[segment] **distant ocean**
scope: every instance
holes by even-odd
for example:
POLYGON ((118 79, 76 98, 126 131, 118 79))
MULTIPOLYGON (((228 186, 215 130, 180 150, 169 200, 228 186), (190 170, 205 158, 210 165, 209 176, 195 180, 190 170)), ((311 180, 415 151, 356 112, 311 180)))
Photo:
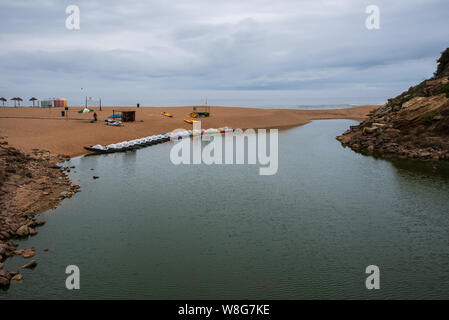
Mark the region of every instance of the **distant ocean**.
MULTIPOLYGON (((308 105, 284 105, 280 104, 278 105, 250 105, 250 106, 241 104, 243 105, 220 105, 218 106, 233 107, 258 108, 265 109, 292 109, 313 110, 336 109, 340 109, 349 108, 359 106, 362 104, 330 104, 308 105)), ((167 105, 167 107, 173 107, 176 105, 167 105)), ((217 104, 208 104, 212 106, 217 106, 217 104)), ((160 107, 158 106, 148 106, 151 107, 160 107)), ((203 104, 197 104, 200 105, 205 105, 203 104)), ((193 105, 195 104, 190 104, 193 105)))

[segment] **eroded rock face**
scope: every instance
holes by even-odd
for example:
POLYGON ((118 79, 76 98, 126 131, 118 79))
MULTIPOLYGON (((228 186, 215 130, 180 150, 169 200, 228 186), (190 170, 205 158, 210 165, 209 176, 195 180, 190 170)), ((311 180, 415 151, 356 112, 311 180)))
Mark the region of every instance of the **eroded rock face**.
MULTIPOLYGON (((26 154, 8 145, 4 138, 0 137, 0 259, 1 271, 4 267, 1 262, 8 258, 19 254, 28 259, 35 256, 34 248, 22 250, 17 250, 17 245, 10 241, 16 238, 28 237, 37 234, 36 228, 43 225, 46 221, 36 220, 35 216, 44 211, 52 208, 59 203, 62 199, 70 197, 79 191, 79 186, 72 184, 65 173, 56 163, 62 161, 69 160, 67 156, 59 155, 55 156, 46 151, 33 150, 33 154, 26 154)), ((11 279, 11 272, 4 271, 0 275, 0 287, 8 287, 11 279)), ((38 263, 34 260, 29 263, 29 268, 38 263)))
POLYGON ((448 65, 438 65, 440 72, 436 72, 434 78, 427 80, 403 93, 397 97, 389 100, 385 105, 372 112, 367 120, 357 126, 353 126, 342 135, 336 138, 343 144, 357 151, 385 153, 395 154, 400 157, 437 160, 449 160, 449 70, 449 47, 443 54, 448 55, 438 60, 448 65))

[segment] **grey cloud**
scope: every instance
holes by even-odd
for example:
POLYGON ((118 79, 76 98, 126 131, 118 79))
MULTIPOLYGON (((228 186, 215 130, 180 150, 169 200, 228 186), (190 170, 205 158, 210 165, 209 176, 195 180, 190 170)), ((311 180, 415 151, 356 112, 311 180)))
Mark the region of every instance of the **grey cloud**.
POLYGON ((376 1, 381 10, 381 30, 369 31, 364 26, 366 15, 364 10, 372 1, 343 0, 339 1, 320 0, 246 1, 229 0, 224 2, 200 0, 180 1, 65 1, 47 0, 25 1, 11 0, 0 3, 0 39, 4 45, 0 55, 0 95, 36 95, 35 91, 60 92, 75 100, 81 98, 74 88, 90 85, 99 94, 107 95, 112 100, 117 99, 117 87, 121 90, 120 99, 131 100, 139 93, 145 101, 153 101, 148 91, 161 96, 186 92, 226 96, 225 91, 242 92, 241 99, 248 97, 267 101, 266 94, 276 97, 274 91, 286 91, 297 92, 298 104, 308 99, 321 105, 323 99, 346 98, 350 104, 365 94, 367 100, 360 103, 382 102, 433 73, 437 56, 449 43, 449 22, 445 15, 449 10, 448 1, 430 0, 425 2, 416 0, 376 1), (65 7, 70 4, 78 4, 81 10, 81 29, 76 31, 65 30, 65 7), (29 79, 39 76, 39 84, 29 79), (138 93, 139 88, 148 88, 147 92, 138 93), (346 92, 346 97, 341 97, 341 92, 346 92))

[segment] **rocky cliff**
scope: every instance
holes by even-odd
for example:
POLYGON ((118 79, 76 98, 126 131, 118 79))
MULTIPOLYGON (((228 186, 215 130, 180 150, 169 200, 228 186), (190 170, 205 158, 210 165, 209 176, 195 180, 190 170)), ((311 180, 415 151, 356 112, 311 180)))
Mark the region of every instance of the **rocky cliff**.
POLYGON ((354 150, 363 152, 374 153, 394 154, 401 157, 440 160, 449 160, 449 48, 447 48, 438 60, 438 67, 432 78, 424 81, 418 85, 410 88, 395 98, 391 99, 383 106, 371 112, 368 119, 357 126, 353 126, 342 135, 337 138, 344 146, 348 146, 354 150))

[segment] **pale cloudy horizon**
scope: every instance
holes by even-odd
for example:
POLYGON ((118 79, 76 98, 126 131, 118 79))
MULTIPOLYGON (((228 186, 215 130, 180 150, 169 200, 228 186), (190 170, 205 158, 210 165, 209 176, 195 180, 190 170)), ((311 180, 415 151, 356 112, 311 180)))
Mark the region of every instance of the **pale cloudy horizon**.
POLYGON ((171 1, 114 1, 1 0, 0 5, 0 20, 2 49, 0 53, 0 96, 29 98, 66 97, 71 105, 81 105, 85 96, 100 97, 105 105, 185 105, 203 103, 206 98, 211 105, 252 106, 346 104, 380 104, 432 75, 436 67, 436 60, 442 51, 449 46, 449 2, 442 0, 416 0, 376 1, 336 0, 228 1, 185 0, 171 1), (369 30, 365 27, 366 7, 373 4, 380 8, 381 29, 369 30), (65 25, 66 9, 70 4, 80 7, 80 30, 68 30, 65 25))

